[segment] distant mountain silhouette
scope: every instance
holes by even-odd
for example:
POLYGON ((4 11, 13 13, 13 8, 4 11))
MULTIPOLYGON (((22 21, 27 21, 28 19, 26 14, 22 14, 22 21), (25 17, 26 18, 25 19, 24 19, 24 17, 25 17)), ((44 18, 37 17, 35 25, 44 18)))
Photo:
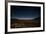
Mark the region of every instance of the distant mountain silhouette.
POLYGON ((32 20, 34 23, 40 23, 40 17, 36 18, 32 20))
POLYGON ((39 17, 34 19, 32 20, 39 20, 41 18, 39 17))

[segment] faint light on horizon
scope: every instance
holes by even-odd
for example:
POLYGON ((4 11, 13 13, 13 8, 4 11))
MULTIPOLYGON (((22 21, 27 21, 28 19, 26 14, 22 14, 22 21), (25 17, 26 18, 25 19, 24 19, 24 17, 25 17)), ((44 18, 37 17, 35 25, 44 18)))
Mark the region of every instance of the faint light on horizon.
POLYGON ((16 17, 12 17, 12 19, 24 20, 31 20, 36 18, 38 17, 30 18, 22 18, 16 17))

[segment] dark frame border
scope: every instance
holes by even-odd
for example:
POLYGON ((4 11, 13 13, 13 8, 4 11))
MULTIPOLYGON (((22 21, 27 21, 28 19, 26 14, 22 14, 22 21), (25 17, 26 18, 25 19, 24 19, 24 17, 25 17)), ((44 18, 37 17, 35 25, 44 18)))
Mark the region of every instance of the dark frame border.
POLYGON ((41 32, 45 31, 45 3, 43 2, 33 2, 21 1, 7 1, 5 0, 5 34, 10 33, 21 33, 32 32, 41 32), (39 30, 31 31, 26 31, 14 32, 7 32, 7 14, 8 10, 7 12, 8 2, 12 2, 16 3, 14 2, 24 3, 28 3, 39 4, 43 4, 43 30, 39 30))

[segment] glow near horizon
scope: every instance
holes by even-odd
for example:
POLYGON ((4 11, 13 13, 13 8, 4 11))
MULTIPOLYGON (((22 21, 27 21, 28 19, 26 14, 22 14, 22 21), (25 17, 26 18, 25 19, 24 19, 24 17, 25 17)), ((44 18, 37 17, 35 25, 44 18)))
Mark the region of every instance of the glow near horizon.
POLYGON ((12 19, 16 19, 23 20, 31 20, 36 18, 38 17, 30 18, 22 18, 16 17, 12 17, 12 19))

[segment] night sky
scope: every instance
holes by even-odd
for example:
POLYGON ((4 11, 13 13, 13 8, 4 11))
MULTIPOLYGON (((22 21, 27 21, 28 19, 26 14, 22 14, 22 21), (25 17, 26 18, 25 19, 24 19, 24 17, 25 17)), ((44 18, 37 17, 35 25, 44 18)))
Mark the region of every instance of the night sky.
POLYGON ((40 17, 40 7, 35 7, 29 6, 31 7, 25 6, 11 6, 11 18, 17 17, 20 18, 29 18, 40 17))

